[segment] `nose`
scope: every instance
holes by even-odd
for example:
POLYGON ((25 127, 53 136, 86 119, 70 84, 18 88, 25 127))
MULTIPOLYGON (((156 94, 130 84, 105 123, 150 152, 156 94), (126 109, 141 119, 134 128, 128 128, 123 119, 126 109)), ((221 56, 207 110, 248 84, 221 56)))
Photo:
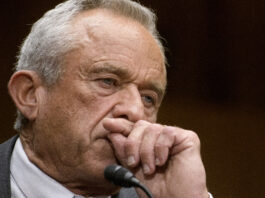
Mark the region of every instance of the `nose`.
POLYGON ((132 122, 135 122, 139 120, 144 119, 144 107, 141 96, 137 87, 133 85, 127 87, 122 90, 120 90, 118 96, 117 94, 118 100, 117 98, 118 101, 115 106, 113 110, 113 117, 116 118, 123 118, 127 119, 132 122))

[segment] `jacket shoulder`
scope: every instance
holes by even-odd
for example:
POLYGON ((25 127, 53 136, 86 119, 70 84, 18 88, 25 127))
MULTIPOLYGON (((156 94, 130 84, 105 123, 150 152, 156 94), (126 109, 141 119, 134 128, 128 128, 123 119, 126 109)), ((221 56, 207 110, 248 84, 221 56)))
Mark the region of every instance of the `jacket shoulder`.
POLYGON ((17 135, 13 137, 0 145, 0 186, 0 193, 1 197, 6 198, 7 198, 11 197, 10 186, 10 161, 13 149, 16 141, 18 137, 18 135, 17 135))

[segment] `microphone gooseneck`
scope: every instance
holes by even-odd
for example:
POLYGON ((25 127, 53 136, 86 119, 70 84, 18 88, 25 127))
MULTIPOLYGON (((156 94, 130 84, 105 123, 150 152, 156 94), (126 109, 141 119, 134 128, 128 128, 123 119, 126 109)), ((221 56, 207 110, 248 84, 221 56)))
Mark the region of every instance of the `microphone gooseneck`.
POLYGON ((149 191, 138 179, 134 177, 133 173, 132 173, 127 169, 119 165, 114 164, 106 167, 104 171, 104 177, 109 181, 116 185, 128 188, 131 187, 138 187, 142 189, 147 195, 149 198, 153 198, 152 194, 149 191))

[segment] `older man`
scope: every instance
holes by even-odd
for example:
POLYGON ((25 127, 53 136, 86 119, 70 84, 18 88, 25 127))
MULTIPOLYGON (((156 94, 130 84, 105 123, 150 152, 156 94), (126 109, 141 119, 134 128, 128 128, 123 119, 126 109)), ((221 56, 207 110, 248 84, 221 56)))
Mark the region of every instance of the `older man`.
MULTIPOLYGON (((116 197, 138 197, 133 190, 122 190, 104 179, 103 172, 106 166, 117 163, 131 169, 135 174, 150 190, 156 198, 209 198, 206 186, 205 170, 201 160, 199 139, 195 133, 180 128, 168 126, 156 123, 157 113, 166 88, 166 73, 164 52, 155 25, 155 15, 148 9, 135 2, 128 0, 68 0, 45 14, 33 27, 31 32, 25 41, 21 49, 16 71, 11 78, 8 86, 10 94, 18 110, 18 115, 15 126, 19 133, 19 137, 14 137, 0 146, 1 157, 0 178, 0 187, 1 197, 43 197, 70 198, 82 196, 91 197, 116 195, 116 197)), ((139 197, 145 197, 141 192, 137 192, 139 197)))

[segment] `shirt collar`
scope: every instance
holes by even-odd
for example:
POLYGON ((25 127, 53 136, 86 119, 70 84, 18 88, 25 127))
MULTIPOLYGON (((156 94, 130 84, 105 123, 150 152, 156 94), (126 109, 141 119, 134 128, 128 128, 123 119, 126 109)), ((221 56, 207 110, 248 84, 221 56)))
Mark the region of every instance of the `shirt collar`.
POLYGON ((64 198, 68 198, 81 197, 77 196, 63 186, 52 178, 43 172, 36 166, 30 162, 22 146, 20 139, 18 138, 15 145, 12 155, 11 160, 11 168, 10 166, 11 173, 16 183, 23 193, 28 197, 36 197, 40 198, 49 197, 64 198))

